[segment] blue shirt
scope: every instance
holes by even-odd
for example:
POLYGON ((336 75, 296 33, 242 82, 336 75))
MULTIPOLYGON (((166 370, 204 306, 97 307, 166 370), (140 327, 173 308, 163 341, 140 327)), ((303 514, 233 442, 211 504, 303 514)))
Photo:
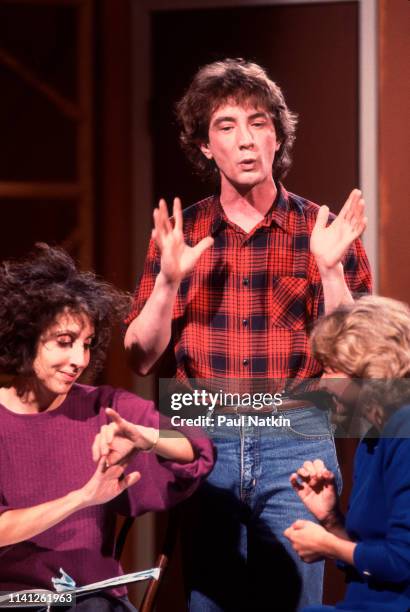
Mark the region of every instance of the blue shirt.
POLYGON ((399 409, 388 421, 380 436, 376 438, 366 438, 361 441, 356 454, 354 480, 349 509, 346 520, 346 529, 352 540, 358 542, 354 552, 354 568, 347 567, 347 572, 349 584, 345 599, 335 607, 342 609, 375 610, 390 610, 407 612, 410 608, 410 404, 399 409))

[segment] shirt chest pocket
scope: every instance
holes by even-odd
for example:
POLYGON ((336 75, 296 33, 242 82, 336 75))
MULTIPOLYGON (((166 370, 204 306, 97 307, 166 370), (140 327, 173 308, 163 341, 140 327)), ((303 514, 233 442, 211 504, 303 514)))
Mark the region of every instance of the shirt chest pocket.
POLYGON ((306 329, 312 308, 312 300, 309 282, 306 278, 289 276, 272 277, 272 286, 268 293, 268 310, 272 327, 287 329, 297 330, 306 329))

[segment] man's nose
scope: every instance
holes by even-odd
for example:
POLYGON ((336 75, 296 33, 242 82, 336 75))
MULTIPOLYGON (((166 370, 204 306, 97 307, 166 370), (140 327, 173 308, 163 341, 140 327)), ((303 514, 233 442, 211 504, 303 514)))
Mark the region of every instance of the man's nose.
POLYGON ((252 132, 248 126, 240 126, 237 133, 238 135, 238 144, 240 148, 248 148, 253 146, 254 142, 254 140, 252 132))

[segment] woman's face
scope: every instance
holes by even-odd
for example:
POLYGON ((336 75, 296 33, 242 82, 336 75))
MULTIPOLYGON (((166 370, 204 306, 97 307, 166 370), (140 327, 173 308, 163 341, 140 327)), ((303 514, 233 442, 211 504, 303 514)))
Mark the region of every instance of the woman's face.
POLYGON ((66 395, 88 365, 90 360, 90 349, 94 333, 94 326, 86 314, 73 314, 68 311, 64 311, 56 317, 55 322, 43 332, 38 343, 36 356, 33 363, 33 368, 37 383, 40 387, 41 392, 52 399, 57 396, 66 395))

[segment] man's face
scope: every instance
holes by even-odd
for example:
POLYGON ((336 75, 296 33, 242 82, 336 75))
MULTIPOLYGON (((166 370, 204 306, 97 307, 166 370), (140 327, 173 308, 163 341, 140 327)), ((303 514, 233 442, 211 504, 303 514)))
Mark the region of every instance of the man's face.
POLYGON ((228 182, 241 192, 263 183, 272 182, 272 166, 275 155, 281 143, 277 141, 274 125, 271 118, 266 110, 250 105, 240 105, 229 102, 218 107, 211 116, 208 135, 209 139, 208 143, 200 145, 201 151, 207 158, 214 160, 221 174, 221 186, 228 182))

